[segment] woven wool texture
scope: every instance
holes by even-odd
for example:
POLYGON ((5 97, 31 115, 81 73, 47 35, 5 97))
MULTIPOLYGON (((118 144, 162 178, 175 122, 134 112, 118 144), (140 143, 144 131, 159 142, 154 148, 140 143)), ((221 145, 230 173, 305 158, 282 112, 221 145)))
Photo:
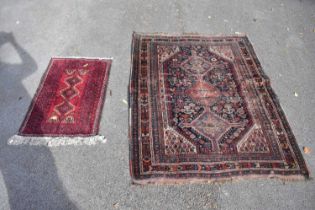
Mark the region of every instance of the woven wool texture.
POLYGON ((20 136, 38 136, 59 137, 66 136, 81 137, 94 135, 98 134, 100 116, 105 96, 109 73, 111 63, 110 59, 65 58, 52 58, 31 105, 19 132, 20 136))
POLYGON ((130 169, 134 183, 155 183, 212 181, 245 178, 250 177, 275 177, 285 179, 302 179, 308 176, 308 171, 293 134, 271 86, 268 78, 263 72, 260 64, 249 41, 246 36, 221 36, 211 37, 194 35, 190 36, 178 36, 134 34, 132 46, 132 68, 130 84, 130 169))

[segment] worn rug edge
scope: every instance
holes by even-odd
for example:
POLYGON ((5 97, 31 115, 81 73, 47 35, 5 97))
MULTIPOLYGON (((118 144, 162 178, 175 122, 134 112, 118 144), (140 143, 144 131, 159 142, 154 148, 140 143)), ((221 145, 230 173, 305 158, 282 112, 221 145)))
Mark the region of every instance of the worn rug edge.
POLYGON ((163 178, 158 178, 140 179, 136 179, 132 178, 131 182, 135 185, 148 185, 146 184, 153 185, 173 185, 182 184, 180 185, 189 184, 222 184, 230 182, 241 181, 252 179, 259 179, 263 180, 274 179, 278 181, 289 182, 302 181, 306 181, 310 180, 310 178, 303 175, 281 175, 272 174, 268 175, 248 175, 241 177, 234 177, 222 178, 224 177, 208 179, 204 178, 189 178, 185 179, 163 178))

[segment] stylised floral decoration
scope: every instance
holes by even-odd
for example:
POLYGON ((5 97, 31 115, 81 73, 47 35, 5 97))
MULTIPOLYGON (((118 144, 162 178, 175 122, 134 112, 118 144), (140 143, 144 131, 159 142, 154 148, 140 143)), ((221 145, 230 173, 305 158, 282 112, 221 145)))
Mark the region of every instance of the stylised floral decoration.
POLYGON ((291 177, 308 176, 308 172, 293 135, 267 78, 263 72, 251 45, 246 37, 241 36, 221 37, 141 35, 135 34, 133 40, 133 64, 130 85, 130 104, 131 172, 134 181, 138 183, 194 180, 199 179, 208 181, 224 178, 252 175, 259 176, 291 177))

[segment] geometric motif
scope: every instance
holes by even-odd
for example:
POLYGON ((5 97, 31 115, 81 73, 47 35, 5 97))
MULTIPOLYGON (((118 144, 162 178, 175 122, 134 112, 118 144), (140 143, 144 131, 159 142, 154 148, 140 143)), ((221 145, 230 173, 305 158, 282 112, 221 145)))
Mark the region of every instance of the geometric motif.
POLYGON ((209 47, 209 51, 211 51, 217 54, 222 57, 231 61, 235 60, 234 59, 234 57, 231 47, 226 45, 218 45, 216 46, 211 46, 209 47))
POLYGON ((264 73, 251 45, 246 36, 209 37, 205 36, 173 36, 134 34, 132 49, 132 73, 130 79, 130 135, 131 175, 135 183, 182 181, 210 181, 254 175, 264 177, 290 178, 307 177, 308 171, 295 139, 275 95, 270 86, 270 82, 264 73))
POLYGON ((81 75, 81 72, 74 70, 73 71, 65 70, 65 73, 68 74, 71 72, 70 74, 71 76, 65 79, 64 83, 68 86, 60 91, 60 96, 62 96, 64 100, 59 104, 55 105, 54 110, 56 111, 52 113, 52 115, 48 118, 48 122, 56 123, 59 122, 58 118, 63 118, 62 122, 65 123, 74 123, 74 119, 75 120, 73 116, 69 116, 67 115, 73 111, 74 111, 75 107, 71 102, 71 98, 72 99, 80 94, 79 90, 75 86, 79 84, 84 80, 78 75, 81 75), (61 116, 56 115, 58 112, 61 116), (77 72, 77 74, 74 73, 77 72))
MULTIPOLYGON (((170 57, 161 62, 164 67, 164 85, 162 85, 162 89, 168 99, 165 103, 167 107, 173 108, 166 108, 167 112, 168 121, 173 122, 169 125, 180 134, 190 140, 197 146, 199 153, 222 152, 236 153, 236 142, 245 134, 252 124, 252 119, 247 110, 244 100, 238 87, 240 85, 233 74, 234 67, 231 62, 209 51, 207 47, 197 45, 192 47, 191 51, 188 47, 182 46, 177 47, 177 51, 170 57), (195 111, 196 107, 201 109, 195 111), (222 139, 223 136, 229 140, 222 139), (237 137, 234 136, 238 133, 237 137)), ((159 53, 163 53, 161 47, 159 53)), ((162 49, 167 50, 166 46, 162 49)))
POLYGON ((238 152, 245 153, 268 153, 269 151, 268 143, 267 142, 261 129, 254 129, 247 138, 244 138, 244 140, 240 141, 237 146, 238 150, 238 152))
POLYGON ((166 130, 165 133, 165 151, 166 155, 171 155, 188 154, 192 154, 196 153, 196 149, 195 145, 190 142, 183 137, 182 137, 175 132, 171 130, 166 130))
POLYGON ((196 56, 192 55, 194 56, 190 56, 187 60, 180 64, 181 68, 182 68, 185 70, 190 72, 191 73, 201 75, 199 74, 203 74, 208 71, 209 71, 212 66, 209 62, 202 58, 203 57, 196 56))
POLYGON ((159 61, 163 62, 164 61, 173 55, 180 50, 179 49, 177 46, 158 46, 157 50, 159 51, 158 55, 159 57, 159 61))
POLYGON ((62 115, 65 115, 71 112, 74 108, 72 104, 66 101, 64 102, 62 102, 62 103, 55 106, 55 110, 62 115))
POLYGON ((229 123, 217 116, 216 116, 210 112, 204 112, 204 113, 194 120, 190 125, 198 131, 203 135, 215 141, 217 141, 221 135, 223 135, 225 131, 229 129, 231 126, 229 123))

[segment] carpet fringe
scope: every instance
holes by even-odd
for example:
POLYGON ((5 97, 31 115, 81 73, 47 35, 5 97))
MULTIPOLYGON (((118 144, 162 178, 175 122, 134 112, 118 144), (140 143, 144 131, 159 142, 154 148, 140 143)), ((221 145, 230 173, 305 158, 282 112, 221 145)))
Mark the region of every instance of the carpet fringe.
POLYGON ((215 178, 211 179, 193 178, 182 179, 166 178, 152 178, 140 180, 132 178, 131 182, 135 185, 175 185, 196 184, 222 184, 234 182, 242 181, 250 179, 261 179, 265 180, 270 179, 274 179, 280 181, 286 182, 307 181, 312 179, 303 175, 275 175, 269 174, 271 175, 247 175, 240 177, 215 178))
MULTIPOLYGON (((209 37, 209 34, 205 34, 197 32, 173 32, 169 33, 161 32, 153 32, 149 33, 145 32, 135 32, 134 30, 133 34, 135 35, 148 36, 183 36, 200 37, 209 37)), ((219 37, 223 36, 228 37, 245 37, 247 36, 245 32, 241 32, 235 31, 234 34, 228 34, 228 35, 223 33, 213 34, 211 34, 211 37, 219 37)))
POLYGON ((55 147, 59 146, 78 145, 94 145, 106 143, 106 141, 107 141, 105 137, 100 135, 84 137, 42 137, 26 136, 14 135, 7 141, 8 145, 23 145, 40 146, 55 147))
POLYGON ((114 60, 114 58, 112 57, 95 57, 79 56, 52 56, 52 58, 58 58, 56 59, 61 58, 61 59, 66 58, 72 58, 77 59, 75 58, 80 59, 91 59, 106 60, 114 60))

